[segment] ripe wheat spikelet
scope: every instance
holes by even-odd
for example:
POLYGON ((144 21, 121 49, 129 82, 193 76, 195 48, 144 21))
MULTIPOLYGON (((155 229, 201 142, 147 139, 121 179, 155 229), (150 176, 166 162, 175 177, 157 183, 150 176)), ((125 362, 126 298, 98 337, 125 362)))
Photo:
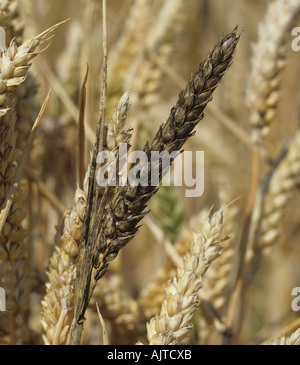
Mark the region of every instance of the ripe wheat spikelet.
MULTIPOLYGON (((17 88, 16 93, 17 102, 16 103, 16 110, 17 118, 15 128, 18 135, 16 143, 16 148, 22 150, 25 148, 26 142, 35 118, 38 113, 36 99, 37 90, 38 88, 36 79, 30 72, 26 77, 25 81, 17 88)), ((10 0, 1 2, 0 19, 0 25, 6 30, 6 45, 8 46, 12 40, 19 46, 24 42, 24 28, 20 10, 19 11, 18 1, 14 0, 10 0)), ((29 164, 30 163, 34 162, 34 166, 37 167, 40 153, 37 153, 41 147, 42 143, 37 143, 37 137, 36 135, 33 148, 35 151, 31 152, 29 164)))
POLYGON ((238 215, 241 210, 236 202, 229 203, 233 196, 229 188, 221 188, 219 195, 220 204, 226 217, 226 221, 223 228, 223 233, 231 236, 222 245, 222 254, 218 260, 212 263, 208 272, 205 277, 205 282, 202 291, 201 298, 207 302, 206 306, 202 305, 200 309, 197 333, 201 344, 206 344, 211 343, 211 340, 217 341, 216 338, 221 331, 221 327, 217 327, 224 323, 229 297, 229 291, 235 260, 237 250, 238 220, 238 215))
MULTIPOLYGON (((0 61, 1 77, 0 82, 1 86, 0 95, 0 133, 1 137, 0 144, 0 202, 1 212, 5 209, 4 203, 9 190, 13 182, 17 167, 18 152, 15 147, 16 143, 17 133, 15 130, 16 118, 16 105, 17 99, 14 92, 25 80, 30 67, 29 61, 37 55, 35 51, 37 46, 47 40, 49 34, 59 26, 55 25, 36 37, 27 41, 19 46, 12 40, 7 50, 1 50, 0 61)), ((26 332, 27 327, 22 316, 28 309, 26 302, 32 284, 31 280, 28 276, 28 269, 26 263, 26 247, 24 240, 26 233, 22 226, 22 222, 25 216, 22 206, 22 202, 25 196, 19 184, 18 190, 13 199, 12 205, 0 233, 0 263, 4 287, 7 294, 7 303, 8 309, 6 313, 7 317, 9 334, 11 343, 21 343, 28 340, 28 333, 22 333, 22 329, 26 332), (19 287, 15 285, 21 281, 24 284, 19 287)))
POLYGON ((203 277, 210 265, 220 254, 221 248, 220 244, 229 237, 222 234, 223 224, 223 214, 221 210, 214 213, 212 217, 203 221, 199 232, 195 233, 189 249, 184 258, 183 267, 177 270, 177 275, 170 281, 165 286, 166 299, 162 302, 160 314, 152 318, 147 324, 147 332, 148 340, 150 345, 168 345, 177 343, 189 336, 192 328, 190 324, 193 313, 198 309, 199 304, 198 293, 203 284, 203 277))
POLYGON ((274 0, 269 5, 265 15, 264 20, 258 27, 258 41, 253 45, 251 63, 251 70, 249 75, 246 93, 246 102, 250 112, 250 123, 253 128, 253 143, 256 143, 268 135, 269 131, 270 125, 274 118, 280 94, 279 89, 282 71, 286 64, 286 47, 285 49, 286 38, 300 10, 300 0, 274 0))
POLYGON ((35 51, 38 46, 48 40, 48 36, 62 23, 58 23, 35 37, 26 41, 21 45, 19 46, 12 40, 7 50, 1 52, 1 72, 2 70, 1 78, 0 101, 0 114, 2 118, 9 110, 8 101, 11 92, 18 88, 25 80, 30 67, 29 61, 33 59, 39 53, 35 51))
POLYGON ((83 223, 86 204, 88 171, 84 183, 84 188, 82 191, 78 186, 75 193, 73 209, 66 215, 64 222, 63 234, 60 240, 60 245, 56 246, 50 260, 50 265, 48 273, 48 278, 49 282, 46 285, 46 294, 42 303, 42 317, 41 321, 45 334, 43 338, 45 344, 65 344, 67 339, 71 322, 73 317, 74 284, 76 272, 76 259, 78 251, 78 244, 83 223))
POLYGON ((296 331, 289 336, 288 337, 284 336, 279 337, 272 341, 267 344, 270 345, 300 345, 300 329, 299 327, 296 331))
MULTIPOLYGON (((41 322, 45 332, 43 339, 45 344, 65 344, 69 333, 71 323, 73 318, 74 304, 74 284, 76 276, 76 266, 79 249, 80 237, 84 221, 84 216, 86 207, 88 190, 88 180, 90 172, 90 167, 88 167, 83 184, 83 190, 77 187, 75 194, 73 208, 65 217, 63 231, 59 246, 56 246, 51 258, 48 273, 48 278, 49 282, 46 285, 46 294, 42 302, 42 317, 41 322)), ((129 96, 126 92, 120 100, 118 105, 114 111, 112 119, 108 122, 106 136, 104 143, 106 147, 117 152, 118 145, 123 142, 127 142, 131 135, 131 129, 126 131, 122 131, 126 119, 129 106, 129 96)))
MULTIPOLYGON (((150 178, 152 166, 151 161, 151 151, 159 151, 157 152, 165 151, 171 153, 175 151, 180 151, 186 140, 194 134, 193 130, 198 123, 203 117, 203 112, 206 106, 212 99, 212 95, 232 61, 239 38, 236 28, 219 42, 208 55, 205 61, 201 63, 197 71, 191 77, 185 89, 181 91, 176 105, 171 110, 170 115, 165 124, 161 125, 151 145, 147 143, 144 147, 144 151, 147 155, 148 163, 145 167, 148 177, 148 186, 133 186, 129 185, 124 187, 119 186, 117 191, 106 212, 99 234, 99 243, 93 259, 93 271, 92 275, 94 280, 101 278, 109 267, 109 262, 116 257, 120 249, 126 245, 136 234, 138 230, 137 225, 146 214, 145 209, 147 203, 151 196, 157 192, 157 186, 151 186, 150 178)), ((162 176, 161 170, 159 176, 159 181, 162 176)))
POLYGON ((206 276, 206 281, 203 292, 204 297, 210 300, 216 309, 223 312, 226 304, 226 298, 230 275, 233 265, 233 260, 236 250, 236 246, 237 218, 240 210, 236 202, 228 206, 225 205, 229 202, 228 195, 229 197, 228 191, 223 190, 220 194, 220 201, 222 208, 224 205, 223 211, 226 218, 226 223, 223 230, 224 234, 230 234, 230 238, 223 244, 222 254, 218 261, 212 264, 208 273, 206 276))

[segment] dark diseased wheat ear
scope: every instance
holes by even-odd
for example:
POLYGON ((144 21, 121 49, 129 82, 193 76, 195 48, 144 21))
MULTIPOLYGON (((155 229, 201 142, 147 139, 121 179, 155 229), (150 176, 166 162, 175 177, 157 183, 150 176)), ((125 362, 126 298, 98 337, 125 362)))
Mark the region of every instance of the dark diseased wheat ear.
MULTIPOLYGON (((176 104, 171 110, 170 115, 165 124, 161 125, 151 145, 147 143, 144 148, 149 161, 145 168, 148 172, 150 178, 152 166, 150 161, 151 151, 166 151, 170 153, 181 149, 185 141, 194 134, 193 130, 197 124, 203 117, 203 111, 208 102, 212 100, 212 96, 213 92, 221 80, 222 77, 231 64, 239 38, 236 27, 232 32, 225 36, 212 50, 201 64, 196 72, 192 74, 185 89, 180 92, 178 100, 176 104)), ((108 263, 116 257, 120 249, 123 247, 134 237, 138 230, 137 225, 146 213, 144 210, 149 199, 157 190, 157 186, 151 186, 134 186, 118 187, 114 198, 109 205, 98 236, 98 241, 94 255, 94 267, 92 275, 94 280, 100 279, 104 274, 108 267, 108 263)), ((159 178, 161 180, 161 172, 159 178)))

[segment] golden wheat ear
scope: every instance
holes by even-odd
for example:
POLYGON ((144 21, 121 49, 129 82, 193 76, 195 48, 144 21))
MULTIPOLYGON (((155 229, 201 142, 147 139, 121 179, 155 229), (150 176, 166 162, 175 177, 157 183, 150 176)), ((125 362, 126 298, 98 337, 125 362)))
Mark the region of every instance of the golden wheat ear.
MULTIPOLYGON (((28 248, 25 242, 26 232, 22 224, 26 215, 22 208, 22 203, 26 195, 22 188, 20 180, 25 164, 24 158, 19 162, 19 154, 16 148, 17 133, 15 129, 17 96, 14 91, 25 81, 31 65, 29 61, 37 55, 36 49, 38 45, 47 40, 47 36, 62 23, 59 23, 34 38, 25 41, 22 45, 18 46, 13 39, 6 50, 2 50, 0 57, 0 67, 1 71, 0 84, 0 116, 0 169, 1 173, 0 188, 0 215, 1 219, 0 238, 0 254, 2 278, 7 295, 8 310, 6 314, 7 326, 11 344, 28 342, 29 332, 25 324, 28 311, 30 290, 33 285, 29 272, 29 263, 27 262, 28 248)), ((32 143, 33 135, 29 135, 28 142, 32 143)), ((28 158, 29 148, 24 148, 28 158)))
MULTIPOLYGON (((66 344, 74 314, 74 286, 77 266, 80 241, 80 237, 83 229, 84 219, 87 204, 88 186, 88 181, 90 173, 90 166, 89 164, 83 182, 83 190, 77 185, 72 208, 64 217, 63 231, 59 243, 55 248, 50 259, 50 263, 48 271, 48 282, 46 285, 46 294, 42 302, 42 315, 41 322, 44 330, 43 339, 45 344, 66 344)), ((129 94, 126 92, 120 99, 118 105, 114 110, 112 118, 108 122, 106 126, 107 131, 104 143, 107 146, 117 155, 118 145, 123 142, 129 142, 132 133, 132 129, 123 130, 129 107, 129 94)))
POLYGON ((223 226, 223 212, 220 210, 213 214, 209 220, 208 216, 202 223, 200 230, 194 234, 193 240, 188 251, 184 257, 182 268, 177 269, 177 275, 171 280, 167 282, 164 288, 166 297, 161 306, 160 314, 152 318, 147 324, 147 333, 149 345, 167 345, 176 344, 189 336, 192 328, 191 323, 192 315, 199 307, 198 293, 203 284, 203 278, 211 263, 221 254, 221 243, 227 240, 230 236, 222 234, 223 226))
MULTIPOLYGON (((206 106, 212 99, 212 95, 222 78, 232 62, 236 47, 239 40, 236 27, 232 32, 225 36, 213 49, 208 55, 205 61, 201 63, 197 71, 191 77, 185 89, 181 91, 176 105, 171 110, 170 115, 165 124, 161 125, 151 145, 147 143, 144 147, 144 151, 147 155, 149 163, 145 167, 148 171, 148 176, 151 176, 151 151, 166 151, 170 153, 174 151, 180 151, 186 140, 194 134, 194 128, 204 116, 203 112, 206 106)), ((137 225, 146 214, 145 209, 147 203, 151 196, 157 192, 157 186, 151 186, 150 180, 148 186, 134 186, 119 187, 113 200, 108 208, 98 236, 101 243, 98 248, 94 259, 96 272, 93 274, 98 279, 104 274, 109 264, 108 259, 111 260, 118 254, 119 250, 123 247, 134 237, 138 230, 137 225)), ((161 178, 161 173, 160 171, 159 181, 161 178)))

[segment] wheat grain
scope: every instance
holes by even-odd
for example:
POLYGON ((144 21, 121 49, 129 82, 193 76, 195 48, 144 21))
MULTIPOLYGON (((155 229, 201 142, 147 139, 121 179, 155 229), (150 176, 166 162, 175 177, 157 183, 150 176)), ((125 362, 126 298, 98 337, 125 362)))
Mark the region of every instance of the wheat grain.
POLYGON ((30 67, 29 61, 33 59, 38 53, 35 51, 38 46, 46 41, 51 32, 55 31, 62 22, 55 25, 33 38, 26 41, 20 46, 18 47, 14 41, 12 41, 6 51, 1 53, 1 78, 0 101, 0 110, 2 116, 6 114, 8 110, 7 108, 8 104, 9 93, 14 90, 25 81, 27 75, 30 67))

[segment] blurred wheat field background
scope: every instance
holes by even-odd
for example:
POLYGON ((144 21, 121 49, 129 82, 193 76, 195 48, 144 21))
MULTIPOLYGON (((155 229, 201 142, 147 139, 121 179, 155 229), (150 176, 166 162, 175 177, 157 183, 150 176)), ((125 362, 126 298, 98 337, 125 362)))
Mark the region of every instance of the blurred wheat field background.
MULTIPOLYGON (((292 29, 300 25, 300 0, 107 0, 106 9, 107 35, 107 85, 105 146, 117 155, 119 143, 130 140, 132 150, 142 150, 147 140, 157 142, 160 125, 168 126, 170 110, 174 107, 175 120, 178 95, 203 60, 199 73, 205 79, 199 97, 204 105, 204 118, 195 127, 196 134, 187 140, 184 146, 185 151, 205 151, 205 182, 203 195, 196 198, 185 198, 185 187, 163 186, 156 193, 151 191, 148 207, 151 211, 143 217, 142 209, 149 198, 141 194, 142 206, 135 224, 142 224, 137 233, 131 225, 123 235, 106 233, 111 218, 126 227, 132 216, 116 217, 119 190, 110 191, 103 219, 99 227, 99 237, 105 239, 105 253, 99 249, 101 261, 89 269, 98 276, 89 299, 80 340, 80 344, 264 344, 300 344, 300 315, 292 305, 292 290, 300 286, 299 262, 300 258, 300 195, 299 53, 292 50, 292 29), (212 101, 206 106, 217 84, 212 101), (105 325, 99 321, 99 311, 103 318, 105 325)), ((90 155, 95 143, 101 93, 103 85, 103 15, 102 0, 0 0, 0 26, 5 30, 6 44, 1 43, 0 124, 0 285, 6 291, 6 311, 0 311, 0 344, 74 344, 79 297, 77 284, 84 229, 88 229, 85 215, 89 208, 88 179, 92 166, 90 155), (51 87, 51 94, 30 150, 26 166, 22 165, 21 155, 27 148, 31 129, 51 87), (83 99, 85 103, 84 118, 85 135, 78 133, 83 99), (16 182, 17 169, 23 166, 22 177, 16 182), (10 194, 12 186, 17 187, 12 199, 10 194)), ((133 203, 123 195, 127 209, 133 203)))

